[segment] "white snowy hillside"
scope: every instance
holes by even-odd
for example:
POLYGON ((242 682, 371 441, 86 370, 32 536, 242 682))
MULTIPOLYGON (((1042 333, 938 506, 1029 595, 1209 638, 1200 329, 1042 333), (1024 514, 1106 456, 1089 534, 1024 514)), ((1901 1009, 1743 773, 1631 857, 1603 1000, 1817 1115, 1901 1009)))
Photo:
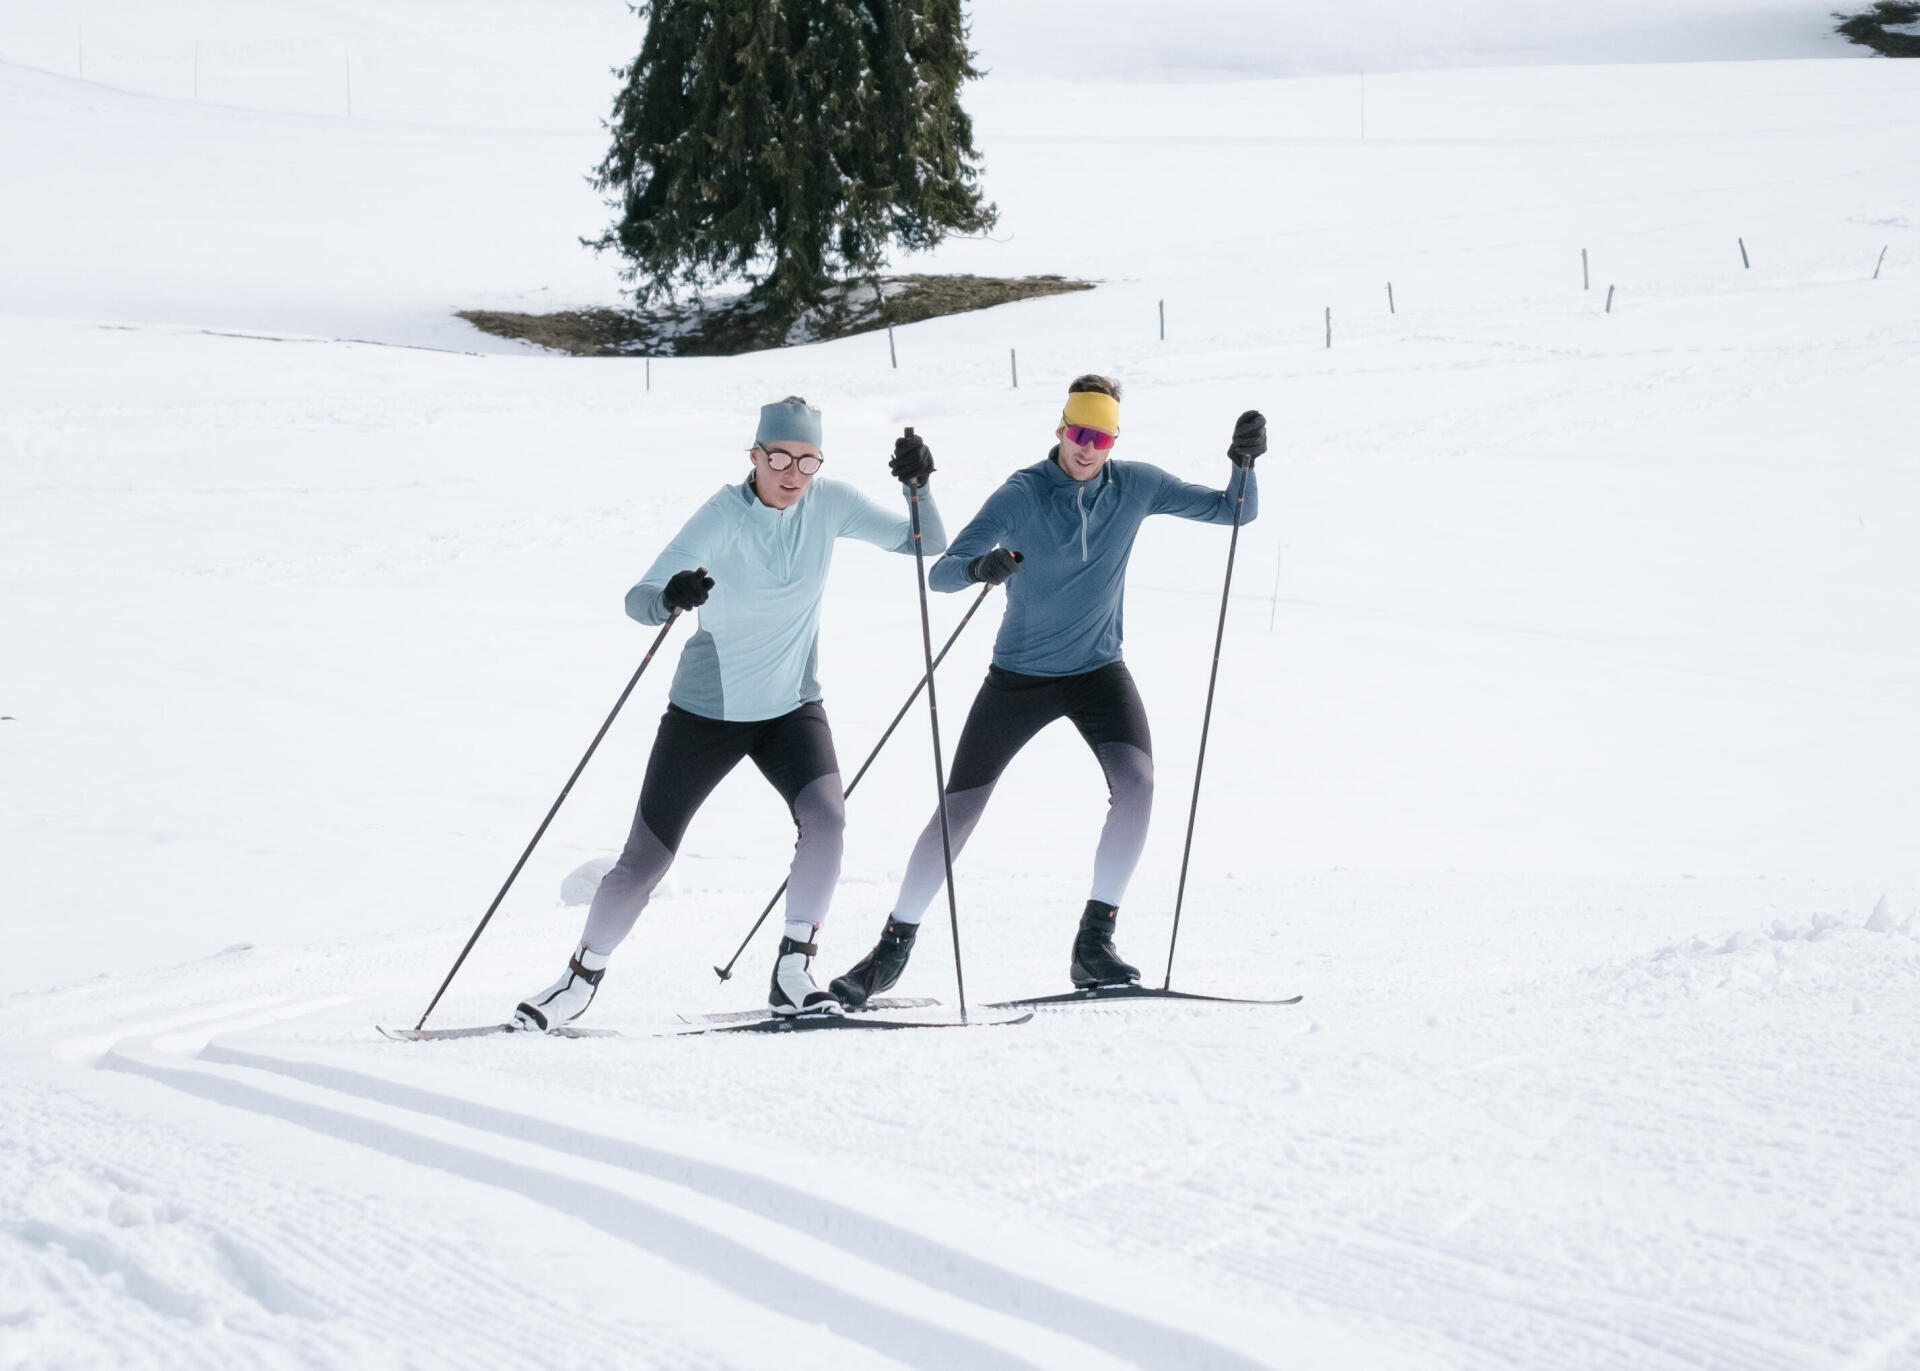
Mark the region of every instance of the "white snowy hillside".
MULTIPOLYGON (((1825 6, 1631 3, 1557 14, 1485 1, 1350 18, 1334 7, 979 4, 973 112, 1000 226, 903 269, 1081 276, 1098 288, 896 330, 783 352, 713 360, 579 360, 480 335, 453 311, 616 303, 618 267, 579 248, 606 215, 585 179, 638 20, 600 0, 13 2, 0 11, 0 1371, 70 1368, 1383 1368, 1920 1371, 1920 639, 1920 492, 1911 401, 1920 372, 1920 63, 1865 60, 1828 38, 1825 6), (825 411, 827 475, 893 501, 884 461, 903 425, 926 436, 950 528, 1049 445, 1067 379, 1095 369, 1126 383, 1120 454, 1217 485, 1235 415, 1268 414, 1259 518, 1240 531, 1172 986, 1297 1005, 1118 1002, 1043 1010, 1020 1026, 687 1037, 685 1017, 764 1005, 773 929, 715 979, 786 872, 790 816, 751 766, 722 783, 583 1022, 621 1036, 385 1040, 419 1016, 648 646, 621 597, 699 501, 741 476, 756 406, 798 392, 825 411)), ((1056 726, 1013 763, 955 873, 968 1005, 1061 992, 1107 797, 1082 741, 1056 726)), ((1154 728, 1159 804, 1116 937, 1154 986, 1163 979, 1229 540, 1226 529, 1153 519, 1133 553, 1126 649, 1154 728)), ((619 849, 685 631, 674 630, 429 1023, 494 1024, 559 972, 581 929, 580 870, 619 849)), ((832 571, 818 665, 849 777, 921 674, 913 563, 847 542, 832 571)), ((848 802, 847 861, 818 962, 836 975, 872 945, 934 794, 926 715, 913 711, 848 802)), ((949 749, 989 660, 1001 600, 990 593, 937 676, 949 749)), ((943 899, 897 992, 959 1009, 943 899)), ((975 597, 933 595, 936 645, 975 597)))

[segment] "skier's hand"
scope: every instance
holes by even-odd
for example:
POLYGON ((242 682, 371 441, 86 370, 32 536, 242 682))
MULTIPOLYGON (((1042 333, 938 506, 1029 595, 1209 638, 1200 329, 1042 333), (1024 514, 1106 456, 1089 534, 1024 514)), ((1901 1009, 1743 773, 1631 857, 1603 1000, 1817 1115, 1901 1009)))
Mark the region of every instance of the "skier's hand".
POLYGON ((994 585, 1001 585, 1016 571, 1022 558, 1020 553, 1002 548, 997 548, 974 559, 967 564, 966 573, 970 581, 994 585))
POLYGON ((1236 467, 1251 469, 1255 460, 1267 451, 1266 422, 1261 412, 1249 410, 1243 413, 1237 420, 1227 454, 1236 467))
POLYGON ((705 603, 714 584, 713 579, 704 573, 706 569, 702 567, 694 570, 684 570, 674 574, 667 582, 663 594, 665 605, 672 611, 692 611, 705 603))
POLYGON ((895 442, 889 469, 894 478, 903 484, 918 487, 924 486, 935 468, 932 455, 923 440, 910 431, 895 442))

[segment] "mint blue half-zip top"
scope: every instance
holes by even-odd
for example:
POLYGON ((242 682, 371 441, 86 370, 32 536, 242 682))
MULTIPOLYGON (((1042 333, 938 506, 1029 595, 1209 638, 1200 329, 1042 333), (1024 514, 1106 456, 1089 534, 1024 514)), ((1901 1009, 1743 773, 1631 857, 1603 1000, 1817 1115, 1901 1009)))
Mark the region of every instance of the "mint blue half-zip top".
MULTIPOLYGON (((799 501, 784 511, 761 503, 748 481, 721 489, 690 518, 626 597, 626 613, 644 625, 659 625, 669 617, 663 596, 667 580, 678 571, 705 566, 715 585, 698 613, 698 628, 682 652, 668 698, 682 709, 713 719, 752 721, 778 717, 822 696, 816 673, 820 608, 835 541, 850 537, 892 552, 913 555, 913 538, 906 503, 891 513, 849 485, 817 478, 799 501)), ((918 493, 923 548, 930 557, 946 548, 945 527, 926 487, 918 493)))
POLYGON ((1062 470, 1050 452, 1048 459, 1014 473, 986 502, 929 572, 929 585, 937 590, 954 591, 967 586, 966 564, 997 546, 1021 552, 1022 567, 1006 581, 1007 605, 994 649, 994 665, 1031 677, 1077 675, 1122 660, 1125 573, 1139 526, 1150 515, 1165 514, 1202 522, 1230 524, 1243 495, 1241 522, 1251 522, 1258 513, 1257 487, 1252 471, 1232 471, 1224 491, 1188 483, 1151 464, 1110 458, 1090 481, 1078 482, 1062 470))

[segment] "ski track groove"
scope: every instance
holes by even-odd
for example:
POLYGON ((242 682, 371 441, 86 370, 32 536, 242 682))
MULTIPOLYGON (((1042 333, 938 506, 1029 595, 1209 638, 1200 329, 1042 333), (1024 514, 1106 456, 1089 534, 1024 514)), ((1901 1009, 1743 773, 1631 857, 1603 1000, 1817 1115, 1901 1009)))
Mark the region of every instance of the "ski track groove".
MULTIPOLYGON (((782 1224, 968 1302, 1148 1367, 1220 1367, 1225 1371, 1250 1371, 1261 1364, 1202 1336, 1082 1298, 886 1221, 772 1179, 653 1148, 351 1070, 211 1042, 200 1054, 201 1062, 280 1075, 383 1108, 427 1116, 664 1181, 782 1224)), ((1026 1365, 980 1343, 954 1366, 1026 1365)), ((618 1238, 636 1240, 630 1233, 609 1229, 618 1238)))
POLYGON ((417 1135, 388 1123, 349 1116, 243 1084, 118 1052, 109 1058, 108 1070, 130 1071, 220 1104, 245 1108, 330 1137, 375 1148, 395 1158, 510 1191, 660 1255, 780 1314, 841 1329, 884 1354, 903 1354, 911 1365, 954 1365, 1001 1371, 1029 1371, 1036 1365, 963 1335, 953 1335, 864 1300, 856 1300, 746 1247, 619 1193, 417 1135), (759 1279, 746 1286, 740 1273, 752 1273, 759 1279), (840 1316, 821 1319, 831 1309, 840 1316))
MULTIPOLYGON (((184 1159, 157 1141, 141 1151, 155 1161, 67 1166, 161 1210, 151 1223, 101 1231, 34 1217, 0 1226, 0 1235, 43 1250, 55 1243, 73 1259, 41 1264, 43 1285, 57 1293, 59 1309, 82 1311, 85 1332, 66 1336, 86 1345, 101 1365, 242 1369, 381 1363, 399 1352, 408 1367, 492 1368, 513 1371, 547 1355, 605 1365, 630 1364, 636 1350, 655 1341, 631 1326, 602 1328, 580 1316, 554 1321, 554 1307, 498 1276, 450 1275, 444 1264, 420 1262, 424 1240, 410 1237, 381 1203, 354 1196, 319 1196, 276 1176, 260 1182, 231 1147, 184 1159), (323 1210, 337 1227, 343 1205, 359 1225, 355 1243, 338 1251, 317 1247, 308 1238, 323 1210), (181 1324, 225 1329, 230 1336, 181 1352, 181 1324), (240 1238, 208 1214, 248 1214, 259 1220, 240 1238), (194 1213, 156 1199, 186 1186, 193 1170, 194 1213), (338 1321, 351 1309, 352 1325, 338 1321)), ((118 1119, 101 1139, 102 1119, 78 1117, 69 1109, 38 1112, 67 1142, 40 1163, 48 1171, 75 1150, 120 1139, 118 1119)), ((692 1364, 662 1344, 659 1365, 692 1364)))

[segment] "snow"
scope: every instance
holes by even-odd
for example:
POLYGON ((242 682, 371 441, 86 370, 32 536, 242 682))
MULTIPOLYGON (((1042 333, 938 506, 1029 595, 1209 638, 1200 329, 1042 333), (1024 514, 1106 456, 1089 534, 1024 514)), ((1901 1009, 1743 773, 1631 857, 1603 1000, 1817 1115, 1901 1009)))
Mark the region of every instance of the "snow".
MULTIPOLYGON (((727 360, 630 361, 562 359, 470 330, 452 310, 612 304, 618 272, 576 245, 604 215, 584 176, 634 20, 601 4, 21 4, 0 22, 0 1123, 0 1367, 703 1366, 1920 1368, 1920 1002, 1917 478, 1908 398, 1920 365, 1915 66, 1859 60, 1784 6, 1622 5, 1541 25, 1509 5, 1427 6, 1359 55, 1328 10, 980 5, 975 34, 994 73, 971 93, 1001 227, 903 267, 1095 277, 1100 289, 897 329, 898 371, 880 335, 727 360), (1091 367, 1127 380, 1127 451, 1216 482, 1234 414, 1256 404, 1271 416, 1261 519, 1242 533, 1174 984, 1212 993, 1306 996, 1299 1007, 1077 1006, 1014 1028, 780 1039, 668 1038, 677 1014, 754 1005, 771 952, 762 934, 725 985, 712 979, 779 881, 791 831, 775 796, 746 771, 715 795, 591 1013, 622 1039, 387 1043, 370 1026, 414 1021, 645 650, 620 596, 693 503, 736 474, 753 405, 795 391, 824 406, 835 473, 884 496, 888 440, 909 422, 931 442, 950 523, 1044 447, 1061 381, 1091 367), (1046 55, 1084 39, 1073 84, 1046 55)), ((1101 811, 1098 772, 1075 737, 1053 730, 1012 767, 957 873, 970 1001, 1058 990, 1101 811)), ((1156 982, 1163 968, 1226 537, 1159 520, 1142 535, 1130 583, 1129 655, 1156 729, 1162 801, 1118 939, 1156 982)), ((487 1022, 554 975, 580 925, 579 891, 625 833, 668 675, 647 675, 432 1021, 487 1022)), ((830 588, 821 669, 849 776, 918 677, 918 604, 902 561, 848 546, 830 588)), ((931 799, 924 722, 913 714, 851 799, 846 874, 822 955, 835 971, 870 942, 931 799)), ((998 616, 989 602, 940 672, 944 716, 965 711, 998 616)), ((936 921, 899 991, 955 1000, 948 930, 936 921)), ((943 638, 968 596, 932 606, 943 638)))

